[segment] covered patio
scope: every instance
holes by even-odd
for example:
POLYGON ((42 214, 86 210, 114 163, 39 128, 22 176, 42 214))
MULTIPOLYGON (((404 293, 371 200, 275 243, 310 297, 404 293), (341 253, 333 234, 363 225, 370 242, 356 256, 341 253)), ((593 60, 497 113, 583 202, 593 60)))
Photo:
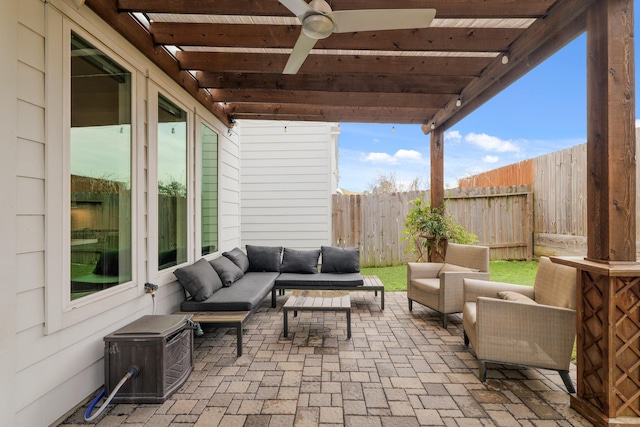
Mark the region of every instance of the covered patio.
MULTIPOLYGON (((443 206, 444 132, 553 53, 585 31, 587 35, 588 195, 588 258, 555 261, 578 267, 582 294, 578 298, 578 392, 570 403, 593 422, 606 425, 618 417, 640 416, 638 353, 631 350, 639 340, 636 304, 632 302, 640 269, 636 268, 635 97, 633 45, 633 4, 632 0, 480 1, 405 1, 398 8, 433 8, 436 17, 429 28, 382 31, 358 31, 320 36, 307 56, 292 73, 287 62, 292 48, 300 41, 300 25, 309 9, 305 1, 255 3, 240 1, 167 2, 155 0, 86 0, 88 6, 231 128, 242 118, 255 119, 418 123, 431 138, 431 205, 443 206)), ((309 7, 348 10, 391 8, 389 1, 344 2, 336 0, 321 7, 318 1, 309 7)))
MULTIPOLYGON (((557 372, 490 364, 487 383, 480 382, 477 375, 478 364, 470 349, 463 346, 461 316, 452 316, 449 328, 445 330, 437 313, 421 306, 409 313, 405 292, 388 292, 384 312, 371 292, 354 292, 352 296, 352 340, 346 340, 345 314, 316 312, 299 314, 298 318, 290 320, 289 338, 283 338, 282 306, 287 296, 280 296, 275 309, 266 300, 245 329, 245 353, 238 359, 235 354, 235 331, 228 329, 211 330, 195 341, 195 368, 187 382, 163 404, 113 404, 97 421, 98 425, 193 426, 313 426, 321 425, 380 426, 454 425, 459 426, 591 426, 589 422, 569 406, 569 397, 557 372)), ((63 422, 62 426, 87 425, 83 420, 86 404, 63 422)), ((576 380, 575 365, 570 375, 576 380)))

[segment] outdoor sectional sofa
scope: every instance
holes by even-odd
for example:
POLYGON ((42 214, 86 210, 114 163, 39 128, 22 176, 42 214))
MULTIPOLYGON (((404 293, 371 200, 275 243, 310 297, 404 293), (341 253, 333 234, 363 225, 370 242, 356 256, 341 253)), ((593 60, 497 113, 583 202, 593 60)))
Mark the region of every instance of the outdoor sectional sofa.
POLYGON ((345 289, 352 290, 361 288, 364 282, 359 265, 359 248, 346 248, 323 246, 316 250, 299 250, 274 246, 260 246, 246 245, 246 255, 241 249, 236 248, 212 260, 201 259, 189 266, 177 269, 174 273, 185 292, 186 299, 181 304, 180 313, 193 313, 195 321, 236 328, 238 340, 238 355, 242 355, 242 327, 268 294, 272 292, 272 307, 276 305, 276 290, 283 289, 345 289), (317 268, 322 255, 321 269, 317 268))

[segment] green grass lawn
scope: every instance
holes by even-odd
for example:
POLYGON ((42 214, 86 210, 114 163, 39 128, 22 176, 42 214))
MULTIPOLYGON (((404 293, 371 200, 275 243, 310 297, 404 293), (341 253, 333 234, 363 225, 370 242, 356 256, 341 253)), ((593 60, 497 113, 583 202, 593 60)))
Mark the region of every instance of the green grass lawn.
MULTIPOLYGON (((490 276, 491 280, 516 284, 533 285, 538 265, 537 261, 490 261, 490 276)), ((386 291, 406 291, 406 265, 375 268, 362 268, 360 272, 364 275, 374 275, 378 276, 384 285, 386 291)))

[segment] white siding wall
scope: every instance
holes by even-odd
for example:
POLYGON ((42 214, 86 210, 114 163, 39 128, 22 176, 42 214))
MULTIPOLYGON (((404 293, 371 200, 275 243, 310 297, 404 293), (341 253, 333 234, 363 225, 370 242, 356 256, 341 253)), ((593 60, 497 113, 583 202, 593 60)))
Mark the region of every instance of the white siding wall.
MULTIPOLYGON (((68 251, 63 241, 51 241, 50 217, 68 219, 55 212, 48 212, 49 201, 62 198, 64 190, 51 184, 47 170, 60 155, 57 147, 62 146, 59 136, 48 134, 47 113, 63 108, 62 99, 51 99, 52 86, 63 82, 49 82, 51 64, 57 63, 46 55, 51 28, 60 28, 65 15, 77 25, 117 52, 123 51, 140 66, 137 109, 142 116, 136 142, 143 145, 138 152, 143 159, 137 163, 146 165, 147 142, 143 139, 149 132, 145 129, 146 95, 145 75, 154 76, 169 94, 190 100, 189 108, 214 125, 219 134, 220 170, 221 250, 228 250, 240 244, 239 143, 237 135, 229 136, 221 124, 93 14, 87 7, 77 9, 70 0, 2 0, 0 4, 0 49, 3 57, 0 68, 3 83, 0 87, 0 176, 1 187, 0 220, 2 235, 0 242, 0 384, 0 425, 33 427, 50 425, 88 398, 104 384, 103 361, 103 337, 143 315, 151 313, 151 298, 143 292, 144 282, 155 279, 146 275, 146 257, 138 256, 136 271, 141 272, 135 284, 136 295, 123 303, 67 327, 48 333, 47 320, 52 309, 50 289, 60 289, 68 285, 49 273, 47 248, 60 252, 68 251)), ((158 315, 175 310, 181 298, 181 291, 175 286, 160 286, 156 301, 158 315)), ((146 204, 141 202, 137 222, 143 255, 148 237, 145 230, 158 228, 147 222, 146 204)), ((146 166, 135 172, 142 184, 146 183, 146 166)), ((143 187, 139 197, 147 197, 143 187)))
POLYGON ((241 182, 242 244, 275 245, 303 249, 317 248, 331 244, 331 195, 336 189, 336 157, 337 123, 262 121, 242 120, 239 126, 242 142, 241 182))

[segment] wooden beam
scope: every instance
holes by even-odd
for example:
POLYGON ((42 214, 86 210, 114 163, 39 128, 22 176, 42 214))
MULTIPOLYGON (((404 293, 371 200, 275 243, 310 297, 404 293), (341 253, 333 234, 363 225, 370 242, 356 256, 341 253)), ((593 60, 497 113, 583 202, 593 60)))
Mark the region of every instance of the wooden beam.
POLYGON ((214 103, 208 91, 200 88, 194 76, 190 73, 180 69, 174 57, 163 48, 155 46, 149 33, 135 18, 128 14, 118 13, 115 7, 115 1, 86 0, 86 3, 97 15, 111 26, 177 83, 227 126, 231 125, 227 117, 217 103, 214 103))
MULTIPOLYGON (((174 0, 170 1, 162 0, 117 0, 118 11, 156 13, 180 13, 226 15, 285 16, 291 16, 291 12, 276 1, 232 0, 174 0)), ((511 17, 515 18, 543 16, 554 1, 524 0, 443 0, 425 2, 424 0, 408 0, 402 2, 402 8, 435 8, 437 12, 436 18, 502 18, 511 17)), ((398 8, 398 3, 386 0, 332 0, 331 5, 333 10, 384 9, 398 8)))
MULTIPOLYGON (((506 82, 495 83, 501 79, 518 67, 523 74, 527 67, 522 67, 522 63, 531 59, 531 52, 540 52, 540 49, 549 55, 556 51, 548 48, 543 48, 547 43, 554 49, 561 47, 573 39, 573 30, 569 35, 562 31, 567 27, 574 26, 584 14, 588 8, 595 0, 567 0, 552 8, 545 19, 538 20, 514 42, 507 52, 508 63, 504 64, 501 57, 497 57, 484 69, 480 78, 468 85, 461 94, 462 108, 457 106, 455 100, 449 104, 431 119, 437 126, 444 125, 446 129, 452 126, 494 95, 506 86, 506 82), (562 39, 556 38, 560 34, 564 35, 562 39)), ((513 81, 519 77, 516 72, 508 78, 513 81)))
POLYGON ((451 95, 438 95, 403 93, 397 94, 375 93, 365 93, 361 92, 355 93, 336 93, 308 91, 265 90, 244 89, 212 89, 211 93, 216 102, 280 103, 285 104, 312 104, 328 106, 370 106, 375 107, 400 106, 410 108, 439 109, 450 99, 451 95))
MULTIPOLYGON (((525 30, 521 28, 465 28, 440 27, 434 28, 377 32, 373 31, 354 33, 337 33, 316 43, 314 49, 341 49, 391 51, 451 51, 474 52, 499 52, 504 50, 525 30)), ((184 46, 252 47, 257 48, 293 48, 299 36, 301 29, 300 25, 247 25, 225 24, 158 22, 151 22, 150 31, 153 35, 155 43, 184 46)))
MULTIPOLYGON (((453 57, 431 56, 418 57, 412 56, 358 56, 324 55, 310 54, 300 69, 299 74, 327 73, 332 74, 337 71, 345 73, 371 73, 373 69, 379 74, 402 74, 432 76, 436 75, 463 76, 478 76, 485 67, 491 62, 492 58, 484 57, 453 57)), ((278 54, 199 52, 187 51, 179 51, 176 55, 182 69, 189 70, 228 72, 281 73, 288 59, 288 55, 278 54)))
POLYGON ((201 87, 215 89, 275 89, 295 91, 304 90, 334 92, 364 92, 434 94, 457 94, 475 77, 455 76, 434 76, 426 77, 414 75, 393 75, 373 74, 364 79, 359 74, 316 74, 284 75, 280 73, 234 73, 198 72, 196 76, 201 87))
POLYGON ((411 109, 391 107, 384 108, 376 107, 367 107, 345 108, 336 107, 328 109, 319 115, 313 114, 307 114, 302 110, 298 112, 290 114, 274 113, 238 113, 233 116, 234 119, 272 120, 281 121, 308 121, 369 123, 387 123, 391 122, 399 124, 423 124, 425 120, 425 110, 421 109, 411 109))
MULTIPOLYGON (((354 114, 358 117, 364 117, 365 113, 369 115, 379 117, 381 107, 377 106, 335 106, 317 105, 305 103, 297 104, 259 103, 260 104, 237 103, 233 103, 226 106, 225 110, 231 117, 240 118, 244 115, 267 114, 280 114, 286 116, 314 116, 319 118, 326 117, 339 117, 340 115, 349 116, 354 114)), ((413 116, 418 115, 423 117, 436 110, 435 109, 403 107, 397 108, 383 107, 385 115, 400 111, 411 114, 413 116)))
POLYGON ((589 213, 587 221, 587 255, 590 260, 609 262, 623 261, 636 262, 636 188, 635 91, 633 51, 633 0, 604 0, 598 2, 589 10, 587 20, 587 59, 587 120, 587 209, 589 213))

